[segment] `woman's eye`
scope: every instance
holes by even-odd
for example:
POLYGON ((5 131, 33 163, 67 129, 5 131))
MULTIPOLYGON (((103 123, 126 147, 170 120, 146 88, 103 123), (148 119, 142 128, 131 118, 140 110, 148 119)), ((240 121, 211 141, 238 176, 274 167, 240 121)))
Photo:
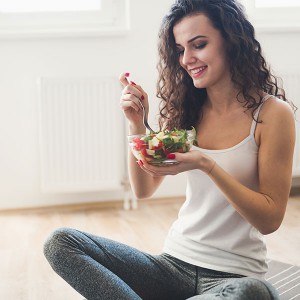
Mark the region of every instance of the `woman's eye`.
POLYGON ((206 41, 205 43, 202 43, 195 45, 196 50, 197 49, 202 49, 207 45, 206 41))

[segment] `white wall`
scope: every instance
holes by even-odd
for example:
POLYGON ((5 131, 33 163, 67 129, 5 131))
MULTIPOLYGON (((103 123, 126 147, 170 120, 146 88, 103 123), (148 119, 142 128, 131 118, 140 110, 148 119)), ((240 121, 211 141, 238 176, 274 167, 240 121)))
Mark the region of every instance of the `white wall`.
MULTIPOLYGON (((162 1, 158 0, 149 1, 131 0, 131 31, 125 36, 82 38, 60 38, 0 40, 0 135, 1 139, 0 156, 0 209, 5 208, 39 206, 57 204, 75 203, 85 201, 120 199, 122 195, 121 191, 110 191, 81 194, 58 194, 52 195, 42 194, 40 190, 40 175, 38 137, 38 127, 36 81, 39 76, 117 76, 124 71, 130 72, 134 81, 142 85, 149 95, 151 100, 151 117, 153 122, 156 113, 157 101, 155 97, 156 68, 157 56, 157 34, 161 18, 173 0, 162 1)), ((300 66, 297 60, 300 49, 300 32, 294 33, 266 34, 262 33, 258 35, 267 57, 278 72, 289 70, 300 72, 300 66)), ((170 196, 183 195, 185 191, 185 175, 176 176, 167 179, 155 196, 170 196)))

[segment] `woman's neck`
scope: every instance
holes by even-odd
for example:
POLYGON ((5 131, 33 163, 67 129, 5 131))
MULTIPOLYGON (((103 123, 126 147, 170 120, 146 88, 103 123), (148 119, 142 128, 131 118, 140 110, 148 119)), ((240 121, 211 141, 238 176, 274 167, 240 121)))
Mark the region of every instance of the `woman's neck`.
POLYGON ((226 113, 232 110, 234 110, 243 106, 243 99, 240 95, 239 98, 240 101, 237 100, 238 90, 233 88, 222 89, 218 88, 219 89, 207 89, 207 100, 204 106, 208 109, 211 110, 215 111, 216 113, 221 114, 226 113))

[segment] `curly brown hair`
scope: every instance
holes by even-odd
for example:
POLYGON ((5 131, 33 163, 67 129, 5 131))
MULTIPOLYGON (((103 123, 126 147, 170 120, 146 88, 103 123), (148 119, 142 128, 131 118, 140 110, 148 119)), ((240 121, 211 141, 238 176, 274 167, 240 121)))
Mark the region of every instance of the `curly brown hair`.
POLYGON ((204 13, 211 21, 214 27, 219 30, 226 43, 226 49, 230 67, 232 81, 238 89, 237 102, 240 95, 244 100, 243 104, 246 110, 251 109, 253 119, 255 110, 262 102, 261 91, 271 94, 287 102, 284 91, 278 84, 278 80, 271 72, 263 56, 260 44, 255 38, 254 28, 248 20, 241 4, 234 0, 176 0, 168 13, 164 18, 159 33, 159 42, 158 46, 159 56, 157 67, 159 74, 157 85, 157 96, 161 99, 160 106, 159 127, 171 130, 174 128, 189 128, 196 125, 201 119, 202 113, 202 107, 207 97, 206 88, 195 88, 191 78, 181 66, 179 62, 173 30, 173 28, 182 18, 200 13, 204 13), (260 98, 258 102, 256 98, 260 98))

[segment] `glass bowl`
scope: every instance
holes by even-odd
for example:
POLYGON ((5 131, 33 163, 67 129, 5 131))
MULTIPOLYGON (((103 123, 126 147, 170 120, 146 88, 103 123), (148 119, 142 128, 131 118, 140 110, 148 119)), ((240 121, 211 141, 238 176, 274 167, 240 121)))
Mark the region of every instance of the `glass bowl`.
POLYGON ((156 165, 165 165, 176 164, 179 162, 174 159, 168 159, 167 155, 171 153, 179 152, 183 153, 189 151, 195 140, 196 134, 195 129, 189 130, 180 129, 176 129, 171 131, 161 131, 157 133, 130 135, 128 136, 128 140, 130 148, 133 154, 138 160, 145 159, 149 164, 156 165))

